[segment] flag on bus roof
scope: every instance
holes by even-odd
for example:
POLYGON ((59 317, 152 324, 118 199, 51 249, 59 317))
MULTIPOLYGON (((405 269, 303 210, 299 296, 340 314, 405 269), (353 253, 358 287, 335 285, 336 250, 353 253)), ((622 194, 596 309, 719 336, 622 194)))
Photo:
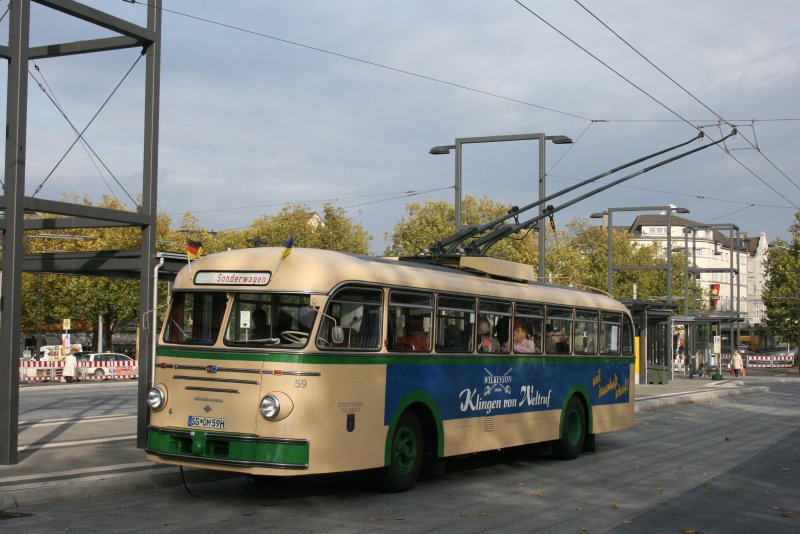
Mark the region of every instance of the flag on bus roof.
POLYGON ((284 250, 281 256, 282 260, 289 256, 291 253, 292 249, 294 245, 294 236, 291 236, 287 241, 283 243, 284 250))
POLYGON ((201 256, 203 252, 203 246, 201 242, 186 238, 186 249, 187 255, 189 260, 195 259, 201 256))

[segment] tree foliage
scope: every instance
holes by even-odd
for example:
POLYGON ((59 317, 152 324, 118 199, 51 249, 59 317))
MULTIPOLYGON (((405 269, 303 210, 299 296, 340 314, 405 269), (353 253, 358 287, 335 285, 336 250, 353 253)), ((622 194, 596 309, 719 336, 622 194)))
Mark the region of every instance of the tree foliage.
MULTIPOLYGON (((279 246, 294 235, 296 246, 322 248, 364 254, 368 254, 371 237, 360 225, 350 220, 343 209, 327 204, 321 214, 316 214, 307 207, 299 205, 285 206, 278 214, 260 216, 245 228, 215 233, 207 231, 197 217, 187 210, 178 229, 173 227, 171 218, 163 214, 157 215, 157 246, 159 250, 184 253, 187 236, 203 243, 205 253, 256 246, 279 246)), ((112 336, 125 323, 139 323, 140 281, 135 280, 94 276, 77 276, 36 273, 23 273, 21 318, 24 330, 36 330, 46 323, 54 323, 66 318, 85 321, 94 325, 94 333, 99 329, 99 316, 103 318, 104 338, 107 350, 113 350, 112 336)), ((57 236, 45 231, 30 231, 25 234, 26 253, 69 251, 139 250, 141 234, 138 228, 126 227, 64 230, 57 236)), ((115 199, 104 197, 98 207, 122 209, 122 204, 115 199)), ((90 199, 69 195, 64 201, 92 205, 90 199)), ((161 307, 166 303, 166 284, 160 284, 158 301, 161 307)), ((92 348, 97 349, 97 336, 93 336, 92 348)))
MULTIPOLYGON (((608 267, 608 228, 590 225, 586 219, 575 219, 560 226, 554 221, 543 221, 541 226, 546 233, 546 278, 553 283, 606 291, 608 267)), ((388 255, 416 255, 454 231, 454 205, 445 201, 428 201, 423 204, 414 202, 406 205, 406 213, 385 236, 389 244, 385 252, 388 255)), ((615 272, 613 280, 613 295, 625 299, 632 298, 634 283, 637 287, 637 297, 643 300, 666 301, 666 271, 627 271, 615 272)), ((641 266, 666 265, 665 252, 656 245, 644 246, 633 242, 628 231, 612 229, 614 261, 615 266, 641 266)), ((498 242, 489 252, 489 256, 527 264, 538 268, 538 232, 527 230, 498 242)), ((485 223, 508 213, 511 206, 496 202, 488 198, 467 196, 462 202, 462 225, 485 223)), ((673 300, 679 302, 683 294, 683 254, 671 254, 673 274, 672 286, 673 300)))
POLYGON ((780 341, 790 343, 797 343, 800 335, 800 211, 795 216, 795 221, 790 228, 791 243, 777 238, 771 245, 764 265, 767 279, 763 290, 762 297, 766 310, 766 325, 769 334, 777 337, 780 341))

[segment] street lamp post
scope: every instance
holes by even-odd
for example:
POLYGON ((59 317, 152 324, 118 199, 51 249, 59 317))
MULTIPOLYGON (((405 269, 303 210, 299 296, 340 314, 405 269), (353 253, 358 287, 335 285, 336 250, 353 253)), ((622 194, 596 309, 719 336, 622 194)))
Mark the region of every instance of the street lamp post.
MULTIPOLYGON (((739 323, 741 319, 740 252, 742 245, 738 226, 731 223, 720 223, 716 224, 699 224, 686 227, 692 235, 692 250, 694 267, 691 269, 692 273, 729 273, 728 317, 730 322, 729 342, 731 355, 740 337, 740 328, 739 323), (713 232, 721 230, 728 230, 729 264, 727 268, 698 268, 695 255, 697 250, 696 242, 698 230, 711 231, 716 250, 717 244, 713 232), (736 257, 736 264, 734 267, 734 253, 736 257), (734 274, 736 280, 734 285, 734 274)), ((711 377, 715 380, 722 380, 720 352, 716 373, 711 377)), ((722 321, 719 325, 719 333, 722 337, 723 329, 722 321)), ((692 306, 696 310, 695 298, 693 293, 692 306)), ((685 295, 688 295, 688 277, 686 283, 685 295)), ((688 248, 688 232, 685 241, 688 248)), ((714 255, 719 255, 717 250, 714 255)))
MULTIPOLYGON (((608 268, 607 289, 608 295, 613 296, 613 271, 618 270, 663 270, 667 272, 666 297, 668 306, 672 304, 672 263, 671 258, 672 250, 671 241, 672 227, 672 212, 684 214, 689 213, 688 209, 668 205, 666 206, 654 206, 609 208, 605 211, 591 214, 589 218, 603 218, 608 230, 608 268), (667 224, 665 253, 666 261, 666 267, 656 266, 615 266, 613 260, 613 214, 616 211, 638 212, 645 211, 665 211, 667 224)), ((667 356, 670 370, 670 379, 674 378, 673 352, 672 342, 666 344, 669 348, 667 356)), ((643 380, 647 384, 647 365, 644 366, 643 380)), ((671 319, 669 325, 671 332, 672 326, 671 319)), ((638 371, 635 378, 639 378, 638 371)))
POLYGON ((672 304, 672 264, 671 260, 672 246, 672 212, 684 214, 689 213, 688 209, 669 205, 664 206, 625 207, 609 208, 603 212, 590 214, 590 218, 603 218, 608 230, 608 263, 607 292, 613 297, 613 271, 618 270, 667 270, 667 303, 672 304), (666 233, 666 257, 667 263, 666 268, 657 266, 615 266, 613 262, 613 212, 623 212, 664 211, 666 215, 667 228, 666 233))
MULTIPOLYGON (((543 133, 457 138, 454 145, 437 146, 430 149, 429 153, 434 155, 449 154, 451 150, 455 148, 455 231, 459 232, 462 226, 461 215, 462 187, 462 145, 484 143, 532 140, 537 140, 539 145, 539 158, 538 191, 540 200, 546 197, 545 180, 546 176, 545 165, 545 142, 549 140, 556 144, 571 144, 572 140, 568 137, 563 135, 548 136, 543 133)), ((545 280, 545 234, 540 225, 539 232, 539 280, 545 280)), ((539 207, 539 216, 543 214, 545 207, 542 203, 539 207)))

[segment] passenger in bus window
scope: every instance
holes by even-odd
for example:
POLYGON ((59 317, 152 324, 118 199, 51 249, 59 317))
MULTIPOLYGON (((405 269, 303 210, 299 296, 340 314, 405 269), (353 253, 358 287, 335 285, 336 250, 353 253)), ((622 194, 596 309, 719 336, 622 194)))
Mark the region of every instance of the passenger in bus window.
POLYGON ((514 349, 515 353, 532 353, 536 352, 536 347, 534 342, 530 337, 525 325, 520 321, 516 321, 515 328, 513 333, 514 349))
POLYGON ((444 344, 442 349, 449 352, 467 351, 467 344, 464 339, 464 335, 457 325, 451 324, 444 329, 444 344))
POLYGON ((500 352, 509 352, 509 317, 503 316, 498 319, 495 329, 495 336, 501 349, 500 352))
POLYGON ((489 321, 485 319, 481 319, 478 324, 478 353, 500 352, 500 345, 496 338, 492 337, 490 333, 491 329, 489 321))
POLYGON ((266 319, 266 314, 265 310, 258 308, 252 314, 252 318, 251 337, 254 339, 262 339, 267 338, 269 334, 266 319))

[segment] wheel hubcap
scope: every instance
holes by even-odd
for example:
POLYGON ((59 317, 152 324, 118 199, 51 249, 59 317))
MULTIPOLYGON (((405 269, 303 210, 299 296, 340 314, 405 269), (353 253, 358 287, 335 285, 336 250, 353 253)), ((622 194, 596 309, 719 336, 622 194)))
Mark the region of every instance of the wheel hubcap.
POLYGON ((394 461, 398 471, 403 474, 410 472, 415 464, 417 453, 417 444, 414 432, 409 427, 404 427, 397 430, 394 442, 394 461))
POLYGON ((567 423, 567 437, 569 441, 573 445, 577 443, 580 438, 581 432, 582 431, 580 418, 577 411, 571 411, 568 416, 567 423))

